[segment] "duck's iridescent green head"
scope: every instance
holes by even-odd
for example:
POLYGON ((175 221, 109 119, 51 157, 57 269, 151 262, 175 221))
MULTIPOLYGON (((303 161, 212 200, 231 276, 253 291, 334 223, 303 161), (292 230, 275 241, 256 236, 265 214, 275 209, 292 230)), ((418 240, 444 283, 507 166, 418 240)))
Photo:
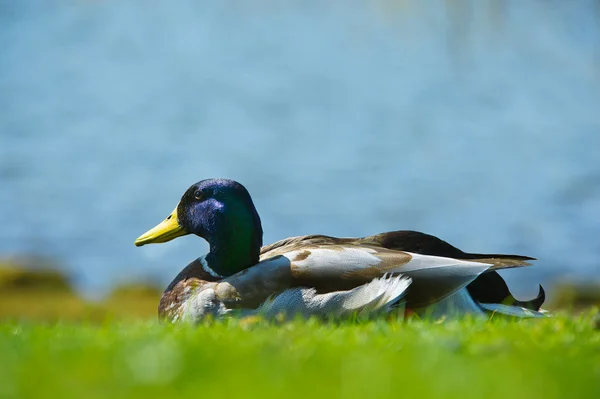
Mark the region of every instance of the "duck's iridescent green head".
POLYGON ((191 186, 184 194, 173 212, 161 223, 138 238, 135 242, 136 247, 151 243, 162 243, 187 234, 195 234, 207 240, 210 245, 210 252, 206 258, 212 270, 223 276, 229 275, 253 265, 257 263, 262 242, 262 231, 261 222, 250 195, 244 186, 235 181, 226 179, 207 179, 199 182, 191 186))

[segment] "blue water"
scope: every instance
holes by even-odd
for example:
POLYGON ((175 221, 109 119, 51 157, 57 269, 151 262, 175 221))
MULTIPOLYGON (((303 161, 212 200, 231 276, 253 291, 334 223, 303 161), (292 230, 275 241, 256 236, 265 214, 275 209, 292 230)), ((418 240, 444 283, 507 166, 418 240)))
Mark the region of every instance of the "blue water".
POLYGON ((186 237, 167 244, 135 248, 134 239, 169 214, 188 185, 208 177, 231 177, 247 185, 263 220, 266 243, 292 235, 319 233, 341 236, 362 236, 395 229, 414 229, 434 234, 468 251, 520 253, 540 258, 535 267, 503 274, 522 296, 536 292, 537 283, 567 278, 600 278, 600 3, 596 1, 561 2, 555 1, 355 1, 174 1, 170 2, 106 1, 6 1, 0 4, 0 255, 37 254, 57 259, 82 290, 94 296, 116 283, 139 278, 168 282, 188 261, 207 251, 207 245, 198 237, 186 237))

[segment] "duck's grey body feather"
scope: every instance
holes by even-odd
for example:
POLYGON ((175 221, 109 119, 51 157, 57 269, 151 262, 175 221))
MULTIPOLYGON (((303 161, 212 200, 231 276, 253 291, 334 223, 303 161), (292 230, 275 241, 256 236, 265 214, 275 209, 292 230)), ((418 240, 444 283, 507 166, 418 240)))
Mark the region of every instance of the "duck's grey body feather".
POLYGON ((318 294, 314 288, 298 288, 286 290, 272 300, 268 300, 257 309, 256 313, 270 319, 281 315, 287 318, 299 316, 307 318, 313 316, 329 319, 336 318, 345 318, 354 316, 363 318, 389 312, 393 305, 397 304, 406 293, 411 281, 409 278, 400 275, 396 276, 389 275, 381 278, 377 278, 368 283, 347 291, 341 291, 318 294))

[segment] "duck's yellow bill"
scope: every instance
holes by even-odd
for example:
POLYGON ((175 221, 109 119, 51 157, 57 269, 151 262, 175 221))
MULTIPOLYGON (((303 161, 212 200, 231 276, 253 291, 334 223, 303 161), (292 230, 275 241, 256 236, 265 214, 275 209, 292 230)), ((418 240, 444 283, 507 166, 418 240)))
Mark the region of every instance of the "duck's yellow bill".
POLYGON ((163 243, 178 237, 189 234, 189 233, 182 228, 179 222, 177 214, 177 206, 174 211, 162 222, 136 239, 135 244, 137 246, 141 246, 152 243, 163 243))

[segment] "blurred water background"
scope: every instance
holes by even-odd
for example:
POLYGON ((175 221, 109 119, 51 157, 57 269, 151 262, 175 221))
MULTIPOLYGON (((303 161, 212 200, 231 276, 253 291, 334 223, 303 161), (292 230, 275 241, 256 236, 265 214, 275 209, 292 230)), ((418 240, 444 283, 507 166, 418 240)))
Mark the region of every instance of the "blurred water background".
POLYGON ((289 236, 318 233, 340 236, 362 236, 395 229, 414 229, 434 234, 467 251, 518 253, 540 258, 535 267, 503 273, 518 295, 535 294, 538 282, 600 278, 600 1, 409 1, 264 1, 1 0, 0 11, 0 255, 32 255, 54 258, 87 296, 100 295, 115 283, 134 279, 155 280, 165 284, 189 261, 209 249, 200 238, 188 236, 163 245, 134 248, 133 239, 166 217, 189 185, 207 177, 230 177, 242 182, 250 190, 262 218, 266 243, 289 236))

